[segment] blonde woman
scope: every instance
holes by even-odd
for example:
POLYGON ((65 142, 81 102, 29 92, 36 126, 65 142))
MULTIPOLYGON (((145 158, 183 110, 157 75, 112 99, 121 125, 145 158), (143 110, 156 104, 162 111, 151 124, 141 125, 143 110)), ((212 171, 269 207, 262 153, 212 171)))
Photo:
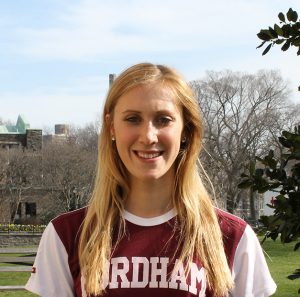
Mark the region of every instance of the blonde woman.
POLYGON ((118 76, 109 91, 104 108, 102 129, 99 138, 99 152, 95 187, 89 205, 85 208, 59 216, 49 224, 42 237, 31 277, 25 288, 44 297, 99 296, 171 296, 260 297, 269 296, 275 292, 276 286, 271 277, 259 244, 254 233, 246 223, 238 218, 214 207, 204 187, 199 174, 199 156, 202 138, 202 124, 198 105, 189 86, 176 71, 165 66, 142 63, 131 67, 118 76))

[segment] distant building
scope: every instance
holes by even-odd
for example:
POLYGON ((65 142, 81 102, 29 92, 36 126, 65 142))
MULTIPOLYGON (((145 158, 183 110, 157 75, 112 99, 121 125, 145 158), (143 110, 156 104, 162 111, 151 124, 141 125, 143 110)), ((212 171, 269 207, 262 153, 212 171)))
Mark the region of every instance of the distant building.
POLYGON ((111 87, 113 83, 116 78, 116 74, 109 74, 109 87, 111 87))
MULTIPOLYGON (((8 189, 5 185, 5 176, 0 182, 0 223, 12 222, 11 216, 13 212, 13 209, 16 209, 15 222, 20 223, 35 223, 44 220, 48 213, 56 213, 61 206, 49 198, 49 190, 44 188, 42 185, 37 187, 31 187, 22 189, 22 197, 16 206, 12 197, 18 195, 17 189, 11 187, 8 189)), ((19 115, 17 120, 16 125, 0 125, 0 149, 9 150, 15 148, 20 148, 32 150, 38 152, 42 150, 44 144, 46 145, 50 143, 66 141, 69 134, 69 126, 61 124, 55 125, 55 135, 42 135, 42 129, 31 129, 29 124, 23 115, 19 115)), ((36 157, 40 157, 39 153, 36 157)))
POLYGON ((56 124, 55 127, 55 134, 47 135, 43 135, 43 145, 47 145, 47 144, 63 142, 68 140, 69 134, 69 126, 65 124, 56 124))
POLYGON ((253 218, 251 219, 250 202, 250 190, 243 192, 244 197, 240 200, 235 210, 235 215, 236 215, 244 219, 250 223, 254 224, 256 222, 252 221, 253 220, 257 221, 256 220, 260 218, 260 216, 265 215, 266 207, 264 197, 264 195, 259 193, 254 193, 255 196, 254 201, 254 207, 255 215, 256 219, 253 218))
POLYGON ((277 193, 271 191, 267 191, 264 195, 264 214, 262 215, 271 216, 269 215, 274 215, 274 208, 269 207, 267 204, 274 206, 275 204, 277 193))
MULTIPOLYGON (((9 196, 14 194, 15 188, 11 192, 5 185, 5 178, 0 181, 0 222, 11 222, 11 210, 14 206, 16 210, 16 214, 15 218, 17 222, 34 223, 38 222, 46 217, 52 213, 58 213, 63 207, 56 201, 52 201, 50 197, 50 190, 46 189, 42 184, 40 187, 32 187, 22 190, 22 197, 17 206, 12 205, 12 201, 9 196)), ((51 135, 42 135, 42 129, 31 129, 29 124, 23 115, 19 115, 17 121, 16 125, 0 125, 0 148, 8 149, 16 147, 21 147, 25 149, 31 149, 35 151, 42 150, 42 148, 51 143, 58 143, 66 141, 74 141, 70 139, 69 126, 64 124, 59 124, 55 125, 55 134, 51 135)), ((116 74, 109 74, 109 86, 111 86, 116 77, 116 74)), ((51 189, 52 193, 55 190, 51 189)))
POLYGON ((7 189, 0 185, 0 223, 10 223, 33 224, 40 223, 47 220, 47 216, 53 213, 59 213, 62 206, 55 200, 51 199, 51 191, 42 187, 33 187, 26 189, 22 190, 22 196, 17 206, 15 205, 14 201, 9 198, 13 195, 17 195, 16 190, 7 189), (14 220, 12 220, 13 209, 16 209, 16 215, 14 216, 14 220))
POLYGON ((30 129, 30 125, 25 119, 23 115, 19 115, 17 120, 16 125, 0 125, 0 148, 4 148, 8 149, 14 147, 21 147, 34 150, 34 151, 42 149, 42 129, 30 129))

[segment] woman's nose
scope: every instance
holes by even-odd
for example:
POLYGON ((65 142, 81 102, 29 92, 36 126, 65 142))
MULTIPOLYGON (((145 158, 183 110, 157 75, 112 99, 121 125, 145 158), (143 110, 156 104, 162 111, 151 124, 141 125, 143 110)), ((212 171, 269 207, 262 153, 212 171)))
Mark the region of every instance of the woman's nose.
POLYGON ((158 132, 156 127, 154 126, 152 122, 147 122, 149 123, 145 123, 142 128, 140 134, 140 141, 145 144, 148 145, 157 142, 158 138, 157 136, 157 132, 158 132))

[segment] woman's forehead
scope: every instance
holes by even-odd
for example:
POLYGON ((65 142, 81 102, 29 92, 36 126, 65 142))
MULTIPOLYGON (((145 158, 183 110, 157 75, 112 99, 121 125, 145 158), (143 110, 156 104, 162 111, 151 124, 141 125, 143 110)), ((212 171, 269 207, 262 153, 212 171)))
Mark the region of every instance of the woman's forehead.
POLYGON ((124 97, 128 99, 132 96, 138 96, 142 98, 147 98, 151 97, 152 98, 163 99, 172 100, 175 105, 180 106, 181 106, 179 98, 175 89, 163 83, 148 83, 146 84, 140 84, 131 88, 125 92, 120 96, 118 98, 116 101, 116 106, 120 98, 124 97))
POLYGON ((141 104, 145 105, 149 104, 149 107, 155 105, 161 106, 162 105, 175 107, 175 108, 180 110, 177 97, 172 89, 168 87, 157 84, 150 84, 152 85, 146 84, 148 85, 140 85, 128 91, 118 98, 116 103, 115 108, 122 106, 123 108, 127 106, 125 105, 132 106, 137 105, 137 106, 141 104))

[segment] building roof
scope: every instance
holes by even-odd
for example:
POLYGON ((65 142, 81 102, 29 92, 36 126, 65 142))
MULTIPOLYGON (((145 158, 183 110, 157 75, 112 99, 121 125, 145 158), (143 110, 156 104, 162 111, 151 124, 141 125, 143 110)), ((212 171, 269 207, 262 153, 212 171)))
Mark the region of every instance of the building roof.
POLYGON ((26 133, 26 129, 30 129, 30 125, 26 120, 24 116, 25 115, 19 115, 15 126, 11 125, 0 125, 0 134, 10 134, 14 133, 19 134, 24 134, 26 133))

